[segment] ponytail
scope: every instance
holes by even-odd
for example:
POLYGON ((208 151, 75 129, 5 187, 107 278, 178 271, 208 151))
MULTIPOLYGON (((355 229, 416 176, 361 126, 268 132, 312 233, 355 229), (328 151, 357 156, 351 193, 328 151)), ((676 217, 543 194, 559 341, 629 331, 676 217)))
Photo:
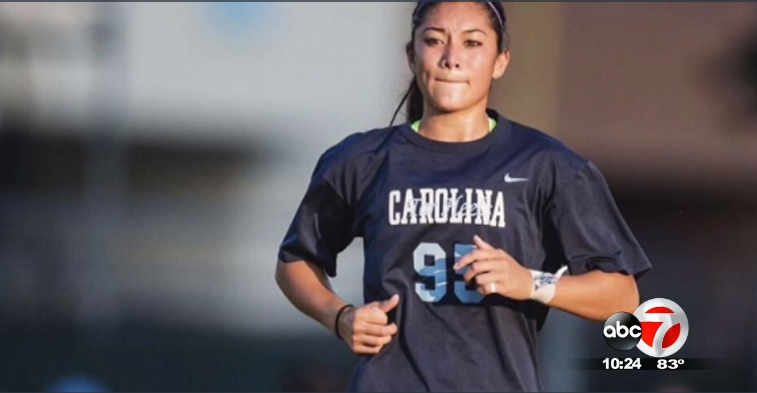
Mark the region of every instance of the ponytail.
POLYGON ((390 124, 391 127, 404 103, 405 105, 406 121, 413 122, 421 119, 423 115, 423 97, 414 76, 409 85, 407 90, 395 111, 390 124))
POLYGON ((407 119, 410 123, 421 119, 423 115, 424 103, 423 97, 420 89, 418 85, 415 76, 411 81, 410 85, 408 89, 408 97, 406 107, 407 119))

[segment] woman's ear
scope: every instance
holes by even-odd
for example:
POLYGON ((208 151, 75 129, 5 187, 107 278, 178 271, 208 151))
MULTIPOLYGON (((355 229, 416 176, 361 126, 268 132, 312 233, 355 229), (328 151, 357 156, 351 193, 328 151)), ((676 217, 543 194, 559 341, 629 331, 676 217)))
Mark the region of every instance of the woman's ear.
POLYGON ((415 71, 415 64, 414 53, 413 42, 411 41, 406 44, 405 48, 408 65, 410 69, 410 71, 414 73, 415 71))
POLYGON ((510 54, 509 50, 506 50, 498 54, 496 60, 495 58, 495 63, 493 71, 492 78, 496 80, 503 76, 508 66, 510 59, 510 54))

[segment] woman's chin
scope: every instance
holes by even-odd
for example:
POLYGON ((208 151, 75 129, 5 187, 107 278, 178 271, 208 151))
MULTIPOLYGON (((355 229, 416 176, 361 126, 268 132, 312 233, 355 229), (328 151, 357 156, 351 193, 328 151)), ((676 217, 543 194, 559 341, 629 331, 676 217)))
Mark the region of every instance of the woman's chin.
POLYGON ((445 113, 450 113, 460 111, 466 109, 471 106, 465 102, 461 102, 457 100, 440 100, 433 103, 432 106, 433 107, 440 112, 445 113))

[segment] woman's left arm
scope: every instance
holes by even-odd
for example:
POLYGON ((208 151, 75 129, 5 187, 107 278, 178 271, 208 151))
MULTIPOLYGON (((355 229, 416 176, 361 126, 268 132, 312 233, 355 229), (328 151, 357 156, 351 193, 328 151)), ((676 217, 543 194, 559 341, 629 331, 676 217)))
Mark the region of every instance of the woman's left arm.
POLYGON ((563 276, 556 284, 555 295, 547 305, 587 319, 603 322, 614 313, 622 311, 632 313, 639 305, 639 295, 636 281, 633 276, 620 273, 609 273, 598 271, 591 271, 575 276, 563 276))
MULTIPOLYGON (((562 276, 555 285, 554 295, 549 298, 547 305, 590 320, 604 321, 614 313, 623 311, 633 313, 639 304, 639 296, 635 278, 621 273, 610 273, 595 270, 574 276, 562 276)), ((478 292, 484 295, 496 294, 518 300, 528 300, 534 297, 534 278, 531 272, 503 250, 494 247, 476 235, 473 240, 476 246, 476 250, 464 256, 455 264, 454 269, 463 272, 466 283, 475 279, 478 292)))

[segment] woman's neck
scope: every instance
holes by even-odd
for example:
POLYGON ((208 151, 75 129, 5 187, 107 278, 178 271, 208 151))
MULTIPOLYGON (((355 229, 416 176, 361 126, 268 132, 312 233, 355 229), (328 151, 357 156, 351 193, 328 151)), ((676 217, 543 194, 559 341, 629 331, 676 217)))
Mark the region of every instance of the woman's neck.
POLYGON ((466 142, 476 140, 482 138, 488 134, 490 129, 489 119, 484 106, 476 106, 468 109, 451 113, 444 113, 429 107, 424 107, 424 114, 420 123, 419 134, 427 138, 444 142, 466 142))

